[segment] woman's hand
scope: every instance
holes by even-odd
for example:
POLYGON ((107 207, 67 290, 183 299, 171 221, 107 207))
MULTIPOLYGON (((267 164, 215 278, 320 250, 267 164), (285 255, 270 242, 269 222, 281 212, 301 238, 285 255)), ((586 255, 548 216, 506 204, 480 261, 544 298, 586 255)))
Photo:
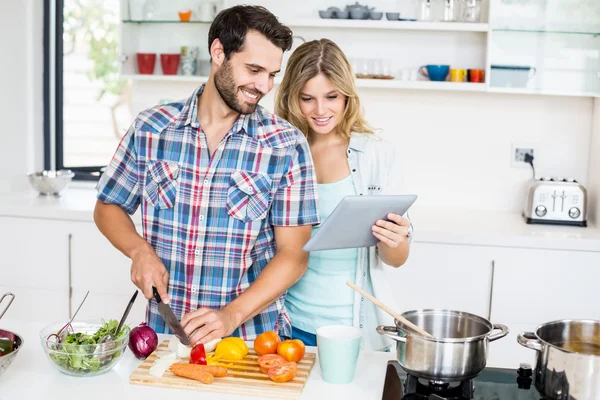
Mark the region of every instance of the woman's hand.
POLYGON ((383 244, 391 248, 396 248, 406 241, 409 236, 409 233, 411 224, 409 220, 397 214, 389 213, 386 217, 391 221, 379 220, 372 227, 373 235, 383 244))

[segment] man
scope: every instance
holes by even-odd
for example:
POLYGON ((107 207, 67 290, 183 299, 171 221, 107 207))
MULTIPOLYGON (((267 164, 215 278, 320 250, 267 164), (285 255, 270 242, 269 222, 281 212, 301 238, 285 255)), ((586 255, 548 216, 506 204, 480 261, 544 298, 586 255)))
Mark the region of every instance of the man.
MULTIPOLYGON (((258 101, 272 89, 275 75, 280 70, 283 53, 291 48, 293 33, 264 8, 255 6, 236 6, 219 12, 209 31, 209 48, 212 65, 211 74, 206 84, 198 88, 187 101, 155 107, 140 113, 122 140, 112 161, 98 184, 98 199, 94 214, 96 225, 112 244, 132 260, 131 278, 148 299, 152 299, 152 286, 156 287, 164 302, 168 302, 182 324, 192 343, 208 341, 233 334, 249 341, 264 331, 276 330, 282 335, 291 337, 291 326, 284 307, 284 293, 306 271, 308 256, 301 250, 311 235, 311 226, 319 222, 316 201, 316 181, 310 152, 303 134, 290 124, 258 106, 258 101), (128 213, 132 215, 140 204, 142 213, 143 237, 137 234, 128 213)), ((147 317, 149 325, 160 333, 169 331, 157 311, 157 302, 150 300, 147 317)))

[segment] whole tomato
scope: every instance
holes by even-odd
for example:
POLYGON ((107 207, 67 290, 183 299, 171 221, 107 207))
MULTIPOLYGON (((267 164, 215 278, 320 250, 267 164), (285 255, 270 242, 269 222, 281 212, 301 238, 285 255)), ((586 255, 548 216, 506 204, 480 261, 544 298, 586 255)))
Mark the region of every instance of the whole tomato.
POLYGON ((305 346, 303 342, 298 339, 292 340, 285 340, 280 343, 277 348, 277 353, 284 358, 289 362, 298 362, 304 357, 305 353, 305 346))
POLYGON ((271 354, 277 353, 278 345, 280 344, 281 340, 279 336, 276 332, 272 331, 262 332, 255 340, 254 343, 254 349, 258 355, 271 354))

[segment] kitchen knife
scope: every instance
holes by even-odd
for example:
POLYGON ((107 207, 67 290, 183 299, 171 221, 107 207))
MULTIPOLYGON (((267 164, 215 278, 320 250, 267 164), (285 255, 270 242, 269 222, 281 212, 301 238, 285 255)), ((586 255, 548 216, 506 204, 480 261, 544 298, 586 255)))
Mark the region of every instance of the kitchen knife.
POLYGON ((179 321, 171 309, 169 305, 163 303, 157 290, 154 286, 153 289, 153 295, 158 304, 158 310, 165 322, 173 332, 174 335, 179 339, 182 344, 189 346, 191 343, 186 335, 184 330, 179 321))

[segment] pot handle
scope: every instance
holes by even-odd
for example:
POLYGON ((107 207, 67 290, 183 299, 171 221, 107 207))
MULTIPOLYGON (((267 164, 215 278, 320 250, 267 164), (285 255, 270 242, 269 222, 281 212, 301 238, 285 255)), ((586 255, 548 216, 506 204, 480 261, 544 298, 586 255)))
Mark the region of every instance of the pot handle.
POLYGON ((521 332, 517 338, 517 342, 521 345, 530 349, 541 352, 542 348, 542 344, 541 343, 533 332, 521 332))
POLYGON ((494 334, 489 336, 489 342, 491 342, 504 337, 508 334, 510 330, 509 329, 506 325, 500 324, 494 324, 493 326, 493 330, 500 330, 501 332, 494 334))
POLYGON ((397 335, 398 332, 398 328, 396 327, 380 325, 376 329, 378 333, 387 337, 395 341, 400 342, 406 343, 406 337, 404 337, 397 335), (393 335, 389 332, 393 332, 397 334, 393 335))
POLYGON ((7 292, 9 293, 5 293, 0 299, 0 304, 1 304, 5 297, 10 296, 11 298, 8 303, 2 311, 0 311, 0 319, 4 315, 14 300, 15 296, 13 293, 7 292))

